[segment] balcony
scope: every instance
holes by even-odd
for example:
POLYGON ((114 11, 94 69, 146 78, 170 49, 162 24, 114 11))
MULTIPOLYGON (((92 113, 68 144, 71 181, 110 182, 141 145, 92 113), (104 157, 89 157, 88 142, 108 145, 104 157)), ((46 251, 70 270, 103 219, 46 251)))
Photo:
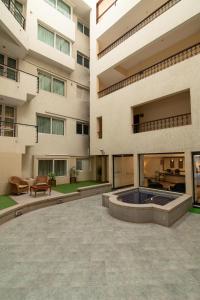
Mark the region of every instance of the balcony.
POLYGON ((142 123, 139 123, 133 124, 133 133, 138 133, 157 130, 163 129, 176 127, 188 125, 191 125, 191 113, 186 113, 188 114, 183 114, 169 117, 161 119, 154 120, 142 123))
POLYGON ((25 147, 28 146, 32 146, 37 143, 38 143, 38 126, 34 125, 19 123, 8 121, 2 121, 1 119, 0 124, 0 136, 1 152, 6 152, 4 153, 12 152, 25 153, 25 147))
MULTIPOLYGON (((136 25, 121 36, 109 45, 104 49, 98 53, 98 57, 99 59, 115 48, 126 40, 132 36, 137 32, 164 13, 179 2, 182 0, 170 0, 165 3, 165 4, 161 6, 148 16, 136 25)), ((109 7, 98 16, 98 13, 97 16, 97 22, 106 12, 109 9, 114 5, 115 5, 117 1, 114 1, 109 7)), ((97 6, 98 8, 98 3, 97 6)))
POLYGON ((0 99, 8 104, 15 105, 22 105, 28 101, 32 100, 37 94, 38 92, 38 77, 32 74, 25 72, 21 70, 9 67, 7 65, 1 64, 0 65, 0 99))
POLYGON ((21 13, 19 11, 15 5, 13 0, 0 0, 0 30, 1 32, 0 47, 6 49, 12 49, 13 55, 22 58, 25 56, 29 48, 28 36, 26 31, 24 30, 25 28, 25 19, 21 13))
POLYGON ((103 0, 99 0, 96 5, 96 22, 97 24, 104 15, 105 15, 107 11, 112 8, 112 6, 116 5, 117 1, 118 0, 106 0, 108 1, 103 0))
POLYGON ((98 92, 98 97, 100 98, 110 94, 125 87, 143 79, 153 75, 174 65, 186 60, 199 54, 200 52, 200 43, 198 43, 183 50, 163 60, 159 61, 159 62, 132 75, 98 92))
POLYGON ((25 29, 25 19, 24 17, 19 10, 15 4, 15 1, 11 0, 0 0, 3 2, 10 12, 14 17, 23 29, 25 29))

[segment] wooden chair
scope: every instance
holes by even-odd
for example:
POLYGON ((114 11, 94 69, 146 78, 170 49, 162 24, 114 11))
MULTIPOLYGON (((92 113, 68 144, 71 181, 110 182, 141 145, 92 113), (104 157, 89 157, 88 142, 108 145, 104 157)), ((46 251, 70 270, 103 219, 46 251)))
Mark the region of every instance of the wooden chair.
POLYGON ((37 176, 34 184, 37 185, 41 185, 46 186, 44 185, 49 185, 48 182, 48 176, 37 176))
POLYGON ((11 176, 13 177, 10 177, 9 181, 11 188, 11 193, 16 194, 28 193, 29 189, 29 185, 27 181, 24 180, 19 177, 15 176, 11 176))

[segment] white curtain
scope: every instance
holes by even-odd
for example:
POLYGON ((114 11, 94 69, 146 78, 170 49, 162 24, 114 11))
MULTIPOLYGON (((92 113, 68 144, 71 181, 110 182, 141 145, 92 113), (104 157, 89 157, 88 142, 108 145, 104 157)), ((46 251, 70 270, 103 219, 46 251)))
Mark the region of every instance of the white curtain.
POLYGON ((57 7, 58 11, 59 11, 63 14, 69 18, 71 17, 71 10, 70 6, 69 6, 61 0, 57 0, 57 7))
POLYGON ((39 88, 43 90, 51 92, 51 77, 47 75, 40 73, 39 74, 39 88))
POLYGON ((40 133, 51 133, 51 119, 47 117, 37 116, 37 120, 38 130, 40 133))
POLYGON ((57 35, 56 36, 56 48, 60 51, 68 55, 70 55, 70 43, 61 37, 57 35))
POLYGON ((53 47, 54 47, 54 33, 53 33, 45 28, 38 24, 38 39, 43 42, 53 47))
POLYGON ((56 0, 46 0, 46 2, 47 2, 54 7, 56 7, 56 0))
POLYGON ((60 135, 64 135, 64 120, 54 119, 52 119, 52 134, 60 135))
POLYGON ((53 78, 53 92, 57 94, 65 96, 64 95, 64 82, 59 80, 55 78, 53 78))

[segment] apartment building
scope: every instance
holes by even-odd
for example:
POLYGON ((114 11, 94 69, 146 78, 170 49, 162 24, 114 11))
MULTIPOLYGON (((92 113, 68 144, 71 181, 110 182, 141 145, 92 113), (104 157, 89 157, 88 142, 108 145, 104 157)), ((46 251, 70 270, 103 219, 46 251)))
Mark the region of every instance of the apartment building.
POLYGON ((200 107, 199 103, 200 95, 200 2, 195 0, 130 0, 100 0, 93 6, 91 18, 91 41, 90 45, 91 51, 90 128, 90 145, 91 155, 95 157, 98 172, 98 165, 102 170, 102 176, 112 182, 114 188, 123 187, 134 184, 136 186, 146 186, 184 192, 193 195, 195 204, 200 204, 200 107))
POLYGON ((92 163, 89 157, 89 67, 90 63, 89 42, 90 31, 89 26, 89 20, 90 8, 83 0, 0 0, 0 168, 1 172, 0 181, 0 194, 6 193, 8 189, 8 180, 10 176, 20 176, 24 178, 32 178, 38 175, 46 175, 50 172, 55 172, 57 179, 57 183, 69 182, 70 169, 75 166, 79 171, 78 180, 92 179, 92 163))

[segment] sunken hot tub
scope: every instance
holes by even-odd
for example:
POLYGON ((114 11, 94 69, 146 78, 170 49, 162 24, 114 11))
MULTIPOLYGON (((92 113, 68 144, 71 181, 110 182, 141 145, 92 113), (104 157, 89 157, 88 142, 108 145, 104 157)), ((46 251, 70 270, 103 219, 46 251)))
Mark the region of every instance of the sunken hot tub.
POLYGON ((166 226, 170 226, 176 221, 184 215, 192 205, 192 198, 190 195, 171 192, 146 188, 129 188, 127 189, 120 190, 105 194, 103 194, 102 198, 102 202, 103 206, 107 207, 111 216, 124 221, 139 223, 155 223, 166 226))

